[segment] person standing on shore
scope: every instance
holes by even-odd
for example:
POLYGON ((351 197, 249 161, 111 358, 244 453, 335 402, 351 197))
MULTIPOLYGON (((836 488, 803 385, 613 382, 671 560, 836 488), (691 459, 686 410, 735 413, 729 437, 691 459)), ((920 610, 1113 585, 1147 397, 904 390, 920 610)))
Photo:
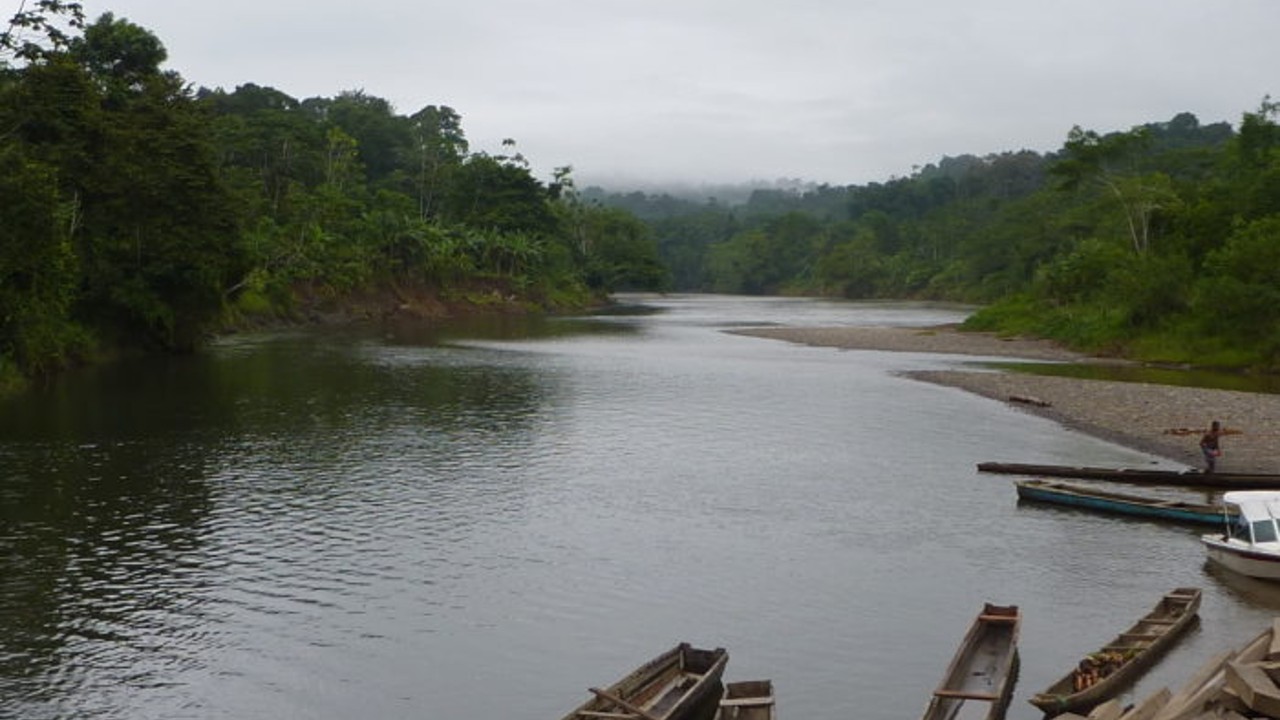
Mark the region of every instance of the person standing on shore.
POLYGON ((1205 473, 1211 473, 1215 471, 1217 458, 1222 454, 1219 439, 1222 433, 1219 421, 1213 420, 1209 429, 1202 437, 1199 444, 1206 463, 1205 473))

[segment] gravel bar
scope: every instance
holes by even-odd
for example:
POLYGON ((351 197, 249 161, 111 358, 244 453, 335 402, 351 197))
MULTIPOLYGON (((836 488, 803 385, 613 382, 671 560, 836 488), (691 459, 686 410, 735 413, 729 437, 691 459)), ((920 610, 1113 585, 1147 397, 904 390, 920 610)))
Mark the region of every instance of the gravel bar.
MULTIPOLYGON (((1069 378, 1000 371, 949 370, 905 373, 915 379, 958 388, 1013 405, 1024 412, 1047 417, 1079 431, 1194 467, 1202 466, 1198 445, 1199 435, 1212 419, 1220 420, 1227 429, 1218 469, 1225 472, 1280 473, 1280 434, 1273 425, 1280 416, 1280 395, 1143 383, 1069 378)), ((799 328, 774 327, 734 331, 742 334, 816 346, 861 350, 937 353, 1057 361, 1111 363, 1124 362, 1075 353, 1046 340, 1000 337, 989 333, 961 332, 950 326, 923 328, 879 327, 799 328)))

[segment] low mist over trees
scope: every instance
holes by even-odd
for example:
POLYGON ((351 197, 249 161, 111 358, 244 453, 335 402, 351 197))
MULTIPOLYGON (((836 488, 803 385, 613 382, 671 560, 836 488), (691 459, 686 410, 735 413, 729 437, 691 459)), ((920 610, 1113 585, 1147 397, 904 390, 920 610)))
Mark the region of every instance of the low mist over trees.
POLYGON ((1255 110, 1244 113, 1237 130, 1225 122, 1203 124, 1190 112, 1116 133, 1072 128, 1058 151, 1044 155, 1028 151, 944 158, 905 177, 859 186, 758 191, 738 205, 659 194, 611 194, 596 187, 585 193, 603 204, 629 209, 651 225, 677 289, 739 293, 789 293, 864 298, 918 298, 965 301, 987 306, 968 322, 971 327, 1047 335, 1083 349, 1137 354, 1148 359, 1280 369, 1277 254, 1280 250, 1280 130, 1277 105, 1268 98, 1255 110))

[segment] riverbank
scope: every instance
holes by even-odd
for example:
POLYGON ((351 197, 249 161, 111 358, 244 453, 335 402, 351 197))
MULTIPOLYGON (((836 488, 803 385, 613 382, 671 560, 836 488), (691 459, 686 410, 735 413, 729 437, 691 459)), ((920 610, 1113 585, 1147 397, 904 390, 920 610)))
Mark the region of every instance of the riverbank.
MULTIPOLYGON (((1224 440, 1220 471, 1280 473, 1280 395, 1200 388, 1045 376, 988 370, 950 370, 906 373, 914 379, 954 387, 1016 406, 1019 410, 1052 419, 1076 430, 1194 467, 1202 465, 1198 445, 1199 432, 1213 419, 1220 420, 1231 433, 1224 440)), ((1071 362, 1123 362, 1079 354, 1043 340, 1002 338, 990 333, 961 332, 951 327, 917 328, 841 327, 833 328, 763 328, 738 331, 743 334, 817 346, 859 350, 919 352, 1071 362)))

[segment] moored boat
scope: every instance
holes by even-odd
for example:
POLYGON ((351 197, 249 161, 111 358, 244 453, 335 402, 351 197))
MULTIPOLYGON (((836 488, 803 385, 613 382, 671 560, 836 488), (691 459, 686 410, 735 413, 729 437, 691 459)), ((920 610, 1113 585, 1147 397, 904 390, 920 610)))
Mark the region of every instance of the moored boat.
POLYGON ((998 720, 1004 717, 1018 672, 1017 644, 1020 630, 1021 615, 1017 606, 1000 606, 987 603, 970 626, 924 712, 922 720, 952 720, 959 717, 998 720))
POLYGON ((682 643, 642 665, 606 689, 590 688, 593 697, 565 716, 562 720, 582 720, 605 718, 616 720, 689 720, 719 686, 729 656, 723 648, 709 650, 694 648, 688 643, 682 643))
POLYGON ((1251 577, 1273 580, 1280 580, 1280 534, 1277 530, 1276 520, 1280 515, 1280 491, 1236 491, 1223 494, 1223 513, 1224 533, 1202 535, 1201 540, 1206 549, 1208 559, 1230 570, 1251 577))
POLYGON ((776 709, 772 681, 767 679, 726 683, 714 720, 776 720, 776 709))
POLYGON ((1085 657, 1077 667, 1028 701, 1049 715, 1085 711, 1115 696, 1135 681, 1159 659, 1194 622, 1201 602, 1201 590, 1197 588, 1177 588, 1163 596, 1150 612, 1098 650, 1085 657))
POLYGON ((1039 479, 1014 482, 1019 499, 1119 514, 1198 524, 1219 524, 1223 522, 1223 511, 1221 507, 1207 504, 1122 493, 1093 487, 1039 479))
POLYGON ((1015 463, 983 462, 977 464, 978 471, 992 473, 1102 480, 1110 480, 1129 483, 1205 487, 1243 490, 1248 489, 1280 489, 1280 475, 1274 474, 1218 472, 1206 473, 1196 470, 1164 470, 1144 468, 1114 468, 1015 463))

